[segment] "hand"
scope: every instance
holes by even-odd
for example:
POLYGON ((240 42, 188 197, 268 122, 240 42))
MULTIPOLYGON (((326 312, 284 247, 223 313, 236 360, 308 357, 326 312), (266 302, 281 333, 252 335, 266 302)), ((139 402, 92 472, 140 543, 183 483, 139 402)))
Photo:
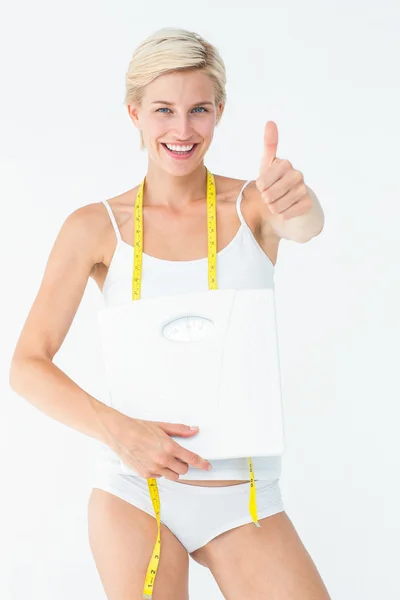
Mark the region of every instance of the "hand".
POLYGON ((135 419, 118 412, 118 417, 114 419, 112 441, 109 445, 114 452, 121 458, 122 462, 132 469, 140 476, 144 478, 158 478, 162 476, 173 481, 179 480, 179 475, 188 473, 189 465, 201 469, 207 469, 210 463, 194 453, 182 447, 169 436, 176 436, 189 437, 198 434, 198 428, 191 430, 188 426, 181 424, 174 424, 135 419))
POLYGON ((272 121, 268 121, 265 127, 264 138, 264 152, 261 163, 259 176, 255 183, 270 212, 280 216, 275 217, 285 220, 305 214, 312 208, 313 203, 301 172, 293 168, 289 160, 276 158, 278 142, 278 130, 276 124, 272 121))

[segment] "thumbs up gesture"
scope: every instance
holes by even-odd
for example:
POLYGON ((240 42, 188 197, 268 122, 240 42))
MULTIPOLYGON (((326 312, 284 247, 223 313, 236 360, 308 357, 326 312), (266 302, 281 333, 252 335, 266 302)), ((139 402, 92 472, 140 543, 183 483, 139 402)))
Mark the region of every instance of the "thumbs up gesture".
POLYGON ((313 202, 301 172, 293 168, 289 160, 276 158, 278 142, 278 132, 277 125, 272 121, 268 121, 265 126, 264 139, 264 151, 261 162, 259 176, 256 180, 256 186, 260 193, 270 212, 274 214, 274 219, 286 220, 303 215, 312 209, 313 202))

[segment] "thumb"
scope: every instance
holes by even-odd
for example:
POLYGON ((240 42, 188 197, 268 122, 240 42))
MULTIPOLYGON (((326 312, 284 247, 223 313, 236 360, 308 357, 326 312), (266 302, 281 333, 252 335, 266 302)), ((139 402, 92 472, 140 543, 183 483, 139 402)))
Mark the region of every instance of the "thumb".
POLYGON ((264 132, 264 152, 262 161, 264 166, 269 167, 275 159, 276 157, 278 142, 278 129, 276 124, 272 121, 267 121, 264 132))
POLYGON ((185 436, 197 434, 199 429, 198 426, 191 427, 187 425, 182 424, 178 424, 163 422, 157 422, 156 424, 166 433, 169 435, 180 436, 185 436))

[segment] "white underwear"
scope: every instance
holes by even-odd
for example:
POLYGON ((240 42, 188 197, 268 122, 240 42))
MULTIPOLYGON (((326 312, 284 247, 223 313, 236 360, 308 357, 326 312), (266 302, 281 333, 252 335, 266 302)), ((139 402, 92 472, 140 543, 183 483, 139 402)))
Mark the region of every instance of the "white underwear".
MULTIPOLYGON (((168 527, 189 553, 205 545, 215 537, 228 530, 252 522, 249 510, 249 482, 227 486, 203 486, 182 484, 162 477, 156 480, 160 497, 160 521, 168 527)), ((104 490, 132 504, 155 518, 146 478, 110 470, 98 473, 92 482, 92 487, 104 490)), ((256 481, 257 511, 259 519, 284 511, 279 479, 256 481)))

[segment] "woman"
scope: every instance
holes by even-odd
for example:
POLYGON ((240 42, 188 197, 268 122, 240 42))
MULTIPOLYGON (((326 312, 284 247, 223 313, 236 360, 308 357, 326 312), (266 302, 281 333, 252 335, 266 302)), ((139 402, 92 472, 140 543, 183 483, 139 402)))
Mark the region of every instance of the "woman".
MULTIPOLYGON (((300 600, 329 600, 329 595, 314 564, 285 511, 279 489, 280 457, 254 458, 259 528, 254 527, 246 505, 249 476, 246 459, 207 461, 170 440, 172 436, 188 437, 197 434, 186 424, 173 424, 132 419, 88 395, 51 362, 64 340, 79 305, 89 277, 96 282, 108 306, 118 305, 130 300, 135 222, 134 209, 140 185, 114 198, 81 207, 66 218, 50 255, 43 281, 18 342, 13 359, 10 380, 13 389, 54 418, 100 441, 105 448, 89 501, 89 537, 94 559, 108 599, 119 600, 142 598, 144 582, 158 529, 147 485, 149 478, 157 478, 162 511, 161 533, 162 546, 152 598, 187 600, 189 555, 211 571, 224 596, 232 600, 255 597, 300 600), (132 469, 131 473, 121 471, 121 460, 132 469)), ((125 104, 133 124, 140 131, 141 147, 148 150, 148 167, 143 195, 143 227, 146 233, 143 254, 143 297, 203 290, 207 273, 207 240, 205 236, 207 171, 203 161, 225 106, 225 67, 217 50, 195 33, 165 28, 144 41, 134 53, 127 72, 125 104)), ((311 239, 322 227, 320 204, 301 180, 288 177, 294 173, 290 163, 276 159, 276 131, 269 125, 260 178, 255 182, 215 175, 219 288, 271 288, 280 237, 301 241, 311 239), (271 178, 280 168, 280 181, 291 182, 288 188, 273 196, 271 178), (306 228, 300 229, 292 215, 310 214, 306 228), (288 202, 276 202, 285 192, 288 202)))

